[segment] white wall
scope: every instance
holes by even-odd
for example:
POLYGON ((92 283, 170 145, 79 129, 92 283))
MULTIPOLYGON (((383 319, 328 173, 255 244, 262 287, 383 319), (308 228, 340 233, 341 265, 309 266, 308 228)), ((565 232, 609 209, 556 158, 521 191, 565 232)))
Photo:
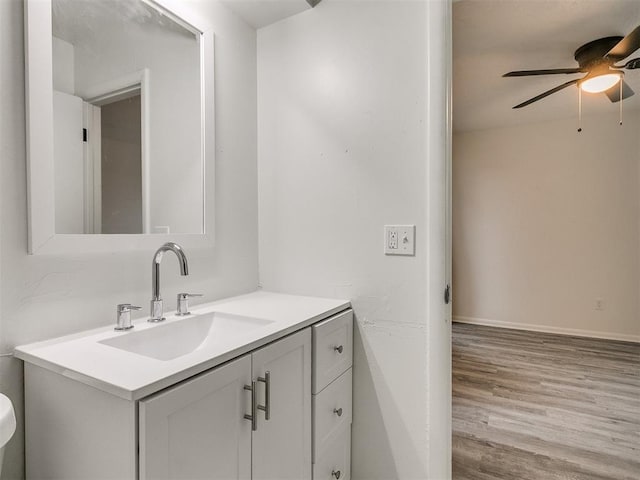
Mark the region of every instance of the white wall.
MULTIPOLYGON (((95 255, 27 256, 27 201, 24 94, 23 6, 21 0, 2 0, 0 4, 0 149, 0 222, 2 226, 0 241, 0 353, 9 352, 16 345, 108 324, 114 321, 115 304, 129 301, 147 308, 151 292, 151 252, 114 253, 95 255)), ((256 116, 256 32, 215 2, 201 1, 192 3, 212 26, 216 34, 216 189, 215 196, 216 248, 188 251, 191 275, 185 278, 179 276, 176 260, 166 255, 162 266, 163 294, 168 308, 175 308, 173 302, 178 291, 202 292, 206 301, 251 291, 257 287, 257 223, 256 116)), ((18 408, 18 416, 22 419, 22 363, 12 358, 0 357, 0 390, 8 395, 18 408)), ((7 451, 2 479, 18 479, 23 477, 23 435, 21 426, 7 451)))
MULTIPOLYGON (((428 2, 404 1, 372 2, 325 0, 314 9, 258 30, 258 94, 260 242, 260 280, 265 289, 352 299, 355 312, 354 405, 352 476, 356 479, 426 479, 428 438, 427 425, 427 327, 427 196, 427 99, 429 82, 427 60, 428 2), (384 224, 417 224, 416 257, 386 257, 383 253, 383 228, 384 224)), ((438 56, 432 68, 444 71, 438 56)), ((450 433, 447 429, 440 440, 446 445, 450 433)), ((446 455, 434 461, 448 466, 446 455)), ((440 368, 448 373, 446 358, 440 368)), ((444 114, 437 121, 445 126, 444 114)), ((447 395, 447 383, 441 390, 447 395)), ((442 22, 440 16, 430 21, 442 22)))
POLYGON ((81 98, 59 91, 53 90, 53 108, 55 120, 53 127, 54 134, 53 151, 55 169, 54 176, 55 210, 55 232, 65 234, 80 233, 84 232, 84 166, 83 155, 84 145, 82 135, 83 102, 81 98))
POLYGON ((610 115, 585 117, 582 133, 577 133, 575 118, 514 127, 459 133, 454 136, 454 316, 508 323, 529 328, 640 340, 640 111, 625 112, 624 126, 618 126, 618 104, 610 115), (596 310, 596 299, 603 299, 603 310, 596 310))
POLYGON ((75 66, 75 55, 73 45, 54 36, 52 37, 53 81, 53 89, 65 93, 72 95, 75 93, 75 66))
POLYGON ((54 119, 53 132, 54 164, 55 232, 65 234, 84 233, 84 213, 85 207, 83 151, 84 145, 81 134, 83 127, 83 103, 81 98, 75 96, 74 63, 75 54, 73 45, 54 36, 52 40, 53 80, 53 105, 54 119))

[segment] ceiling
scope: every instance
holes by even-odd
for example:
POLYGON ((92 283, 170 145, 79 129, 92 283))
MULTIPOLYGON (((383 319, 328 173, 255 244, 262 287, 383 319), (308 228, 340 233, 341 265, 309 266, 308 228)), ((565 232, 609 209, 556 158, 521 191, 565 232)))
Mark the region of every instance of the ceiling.
POLYGON ((195 34, 166 14, 162 11, 143 1, 131 2, 60 0, 52 0, 52 35, 76 46, 88 43, 90 39, 96 44, 103 42, 109 42, 114 35, 119 35, 123 29, 137 29, 141 31, 148 31, 155 30, 162 31, 165 35, 175 34, 194 39, 196 38, 195 34))
MULTIPOLYGON (((311 8, 311 5, 305 0, 222 0, 223 4, 250 25, 257 29, 268 25, 311 8)), ((319 1, 312 1, 311 2, 314 6, 319 1)))
MULTIPOLYGON (((581 78, 582 74, 503 78, 502 74, 514 70, 568 68, 578 66, 573 57, 576 49, 589 41, 608 36, 624 36, 640 24, 640 0, 461 0, 453 3, 453 117, 454 131, 476 130, 562 118, 578 117, 578 89, 572 86, 521 109, 513 110, 513 106, 549 89, 575 78, 581 78)), ((583 115, 619 112, 619 103, 611 103, 604 94, 583 94, 583 115)), ((623 101, 623 110, 640 109, 640 69, 627 71, 625 80, 637 94, 623 101)), ((640 57, 640 50, 628 58, 640 57)))

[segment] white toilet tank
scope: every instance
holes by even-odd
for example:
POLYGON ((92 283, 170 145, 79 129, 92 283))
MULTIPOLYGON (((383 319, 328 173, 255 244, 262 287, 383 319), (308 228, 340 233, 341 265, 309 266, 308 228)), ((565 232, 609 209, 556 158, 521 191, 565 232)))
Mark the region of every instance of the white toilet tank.
POLYGON ((16 422, 14 410, 11 401, 4 395, 0 393, 0 473, 1 473, 5 447, 15 432, 16 422))

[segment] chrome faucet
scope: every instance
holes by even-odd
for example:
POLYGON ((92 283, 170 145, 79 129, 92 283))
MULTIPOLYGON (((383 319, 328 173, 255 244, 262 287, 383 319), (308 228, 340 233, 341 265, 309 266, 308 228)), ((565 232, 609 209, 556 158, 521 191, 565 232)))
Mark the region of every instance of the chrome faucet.
POLYGON ((160 263, 165 252, 170 251, 176 254, 179 262, 180 272, 182 276, 188 275, 188 264, 186 256, 182 248, 177 243, 169 242, 161 246, 154 255, 152 263, 152 298, 150 304, 150 315, 149 322, 159 322, 165 320, 163 316, 163 302, 160 293, 160 263))

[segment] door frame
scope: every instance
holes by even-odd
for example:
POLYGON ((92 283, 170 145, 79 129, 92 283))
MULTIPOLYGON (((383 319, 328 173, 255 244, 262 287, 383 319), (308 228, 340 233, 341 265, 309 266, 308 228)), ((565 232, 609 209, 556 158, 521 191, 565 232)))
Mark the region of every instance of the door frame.
MULTIPOLYGON (((86 102, 99 109, 103 105, 127 98, 139 93, 141 104, 141 183, 142 205, 142 234, 151 233, 150 190, 150 96, 150 70, 146 68, 136 72, 118 77, 92 87, 85 93, 86 102)), ((101 146, 92 141, 97 136, 89 134, 88 159, 91 164, 87 169, 95 174, 91 178, 89 174, 84 177, 87 182, 94 182, 93 184, 86 183, 85 191, 93 191, 94 204, 93 223, 94 233, 101 233, 101 225, 96 231, 96 222, 100 220, 100 213, 96 209, 100 208, 101 202, 96 200, 96 196, 101 190, 96 188, 95 182, 99 180, 95 173, 99 171, 101 146)), ((87 127, 90 132, 99 132, 99 125, 100 115, 95 116, 95 111, 93 115, 87 115, 87 127)))
POLYGON ((451 301, 446 305, 444 295, 446 286, 451 284, 451 212, 452 134, 452 0, 426 1, 428 31, 426 32, 427 52, 427 77, 429 81, 427 89, 427 180, 426 212, 427 238, 426 288, 427 340, 427 423, 428 427, 427 468, 427 478, 448 479, 452 478, 452 420, 451 409, 452 402, 451 379, 452 370, 451 351, 451 301))

